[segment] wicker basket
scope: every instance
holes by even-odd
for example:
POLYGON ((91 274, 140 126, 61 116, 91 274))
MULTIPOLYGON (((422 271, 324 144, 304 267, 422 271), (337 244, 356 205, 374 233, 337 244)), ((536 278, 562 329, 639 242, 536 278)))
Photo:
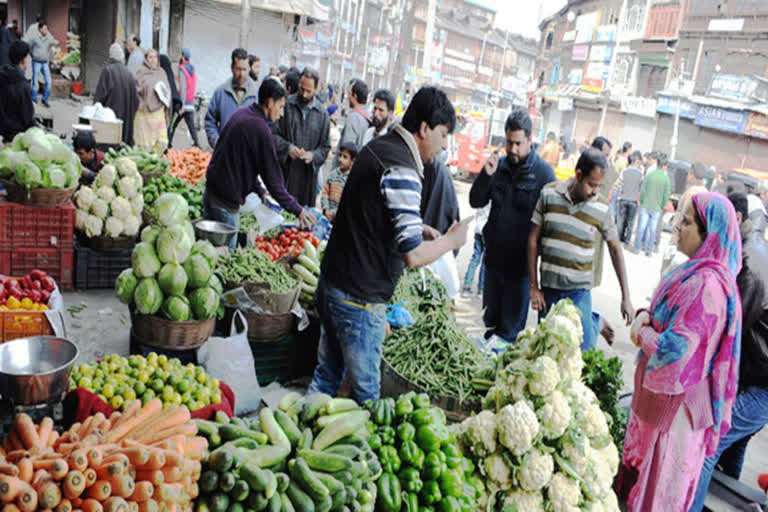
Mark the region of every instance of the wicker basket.
POLYGON ((120 251, 133 248, 136 243, 137 237, 133 236, 121 236, 115 239, 107 236, 101 236, 89 238, 83 233, 79 231, 76 231, 77 237, 79 245, 98 251, 120 251))
POLYGON ((173 322, 156 315, 142 315, 137 313, 132 305, 130 309, 132 326, 132 331, 138 339, 144 340, 144 343, 155 347, 179 350, 199 348, 210 338, 214 331, 216 321, 215 317, 202 321, 173 322))
POLYGON ((7 192, 7 200, 13 202, 31 206, 53 207, 60 206, 70 201, 77 187, 73 187, 66 189, 57 189, 35 188, 29 189, 24 186, 4 180, 0 180, 0 184, 4 186, 7 192))
MULTIPOLYGON (((285 293, 279 294, 271 291, 270 284, 264 283, 245 282, 241 285, 254 303, 270 313, 242 312, 248 324, 248 337, 250 341, 257 342, 274 341, 285 337, 292 331, 295 321, 291 310, 298 299, 300 287, 285 293)), ((231 289, 237 287, 232 283, 225 283, 225 289, 231 289)), ((225 303, 228 313, 234 313, 234 308, 225 303)))

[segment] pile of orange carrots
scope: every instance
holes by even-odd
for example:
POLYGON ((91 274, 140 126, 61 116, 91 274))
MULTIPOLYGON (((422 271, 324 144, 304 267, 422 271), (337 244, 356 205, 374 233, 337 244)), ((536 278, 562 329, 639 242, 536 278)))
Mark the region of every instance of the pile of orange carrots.
POLYGON ((196 185, 199 181, 205 177, 207 168, 211 158, 212 153, 204 151, 198 148, 191 148, 183 150, 179 150, 171 148, 167 152, 166 157, 170 163, 170 173, 174 176, 192 185, 196 185))
POLYGON ((160 399, 154 399, 142 407, 140 400, 133 401, 122 413, 116 411, 108 418, 102 413, 91 416, 81 424, 77 423, 60 435, 53 428, 53 420, 45 417, 38 426, 25 414, 18 414, 0 452, 0 504, 2 512, 32 512, 39 510, 62 512, 191 512, 193 500, 199 495, 197 483, 208 446, 206 439, 196 435, 197 429, 186 407, 173 406, 163 409, 160 399))

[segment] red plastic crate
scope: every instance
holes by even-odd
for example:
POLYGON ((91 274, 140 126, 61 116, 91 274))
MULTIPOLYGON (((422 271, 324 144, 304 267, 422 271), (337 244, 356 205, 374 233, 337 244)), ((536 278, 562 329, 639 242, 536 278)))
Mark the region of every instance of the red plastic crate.
POLYGON ((70 249, 29 249, 25 248, 8 251, 0 251, 0 273, 12 276, 23 276, 35 269, 43 270, 55 279, 60 290, 72 290, 73 284, 74 250, 70 249))
POLYGON ((0 202, 0 251, 28 248, 43 249, 49 248, 67 250, 73 250, 75 207, 70 203, 56 207, 42 207, 28 206, 10 202, 0 202))

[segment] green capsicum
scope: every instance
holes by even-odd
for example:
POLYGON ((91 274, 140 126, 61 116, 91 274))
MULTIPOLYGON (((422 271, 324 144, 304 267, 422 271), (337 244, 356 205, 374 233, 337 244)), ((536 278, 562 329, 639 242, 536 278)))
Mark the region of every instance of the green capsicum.
POLYGON ((467 479, 468 483, 474 488, 476 492, 475 496, 477 497, 482 496, 485 492, 485 486, 482 480, 477 476, 472 476, 467 479))
POLYGON ((379 456, 379 460, 384 471, 388 473, 396 473, 401 468, 401 462, 397 450, 392 446, 384 446, 380 449, 379 456))
POLYGON ((410 419, 411 423, 417 427, 424 425, 432 424, 434 418, 433 413, 431 413, 430 409, 419 409, 410 414, 410 419))
POLYGON ((449 469, 455 469, 461 466, 463 457, 461 451, 455 443, 443 443, 441 447, 441 452, 446 455, 446 464, 449 469))
POLYGON ((472 500, 466 496, 463 495, 458 498, 459 504, 461 508, 461 512, 473 512, 473 500, 472 500))
POLYGON ((397 476, 389 472, 384 472, 378 480, 378 503, 382 512, 400 512, 402 504, 401 486, 397 476))
POLYGON ((376 424, 372 421, 368 421, 365 426, 367 431, 372 435, 377 433, 378 428, 377 428, 376 424))
POLYGON ((404 422, 399 425, 396 430, 397 437, 404 442, 413 440, 415 436, 416 430, 414 426, 410 423, 404 422))
POLYGON ((369 447, 374 451, 378 451, 382 446, 382 441, 381 437, 377 434, 375 434, 370 437, 369 436, 368 443, 369 447))
POLYGON ((425 480, 435 480, 439 478, 442 473, 446 470, 446 466, 440 459, 436 452, 433 452, 426 455, 422 475, 425 480))
POLYGON ((446 471, 441 472, 439 479, 440 488, 443 496, 447 496, 458 497, 462 495, 464 483, 462 476, 458 471, 446 471))
POLYGON ((390 398, 382 399, 377 402, 374 408, 373 419, 376 424, 380 426, 387 425, 391 425, 392 423, 394 412, 394 401, 390 398))
POLYGON ((396 436, 396 432, 394 428, 390 426, 382 426, 378 428, 378 433, 381 438, 382 445, 394 445, 396 436))
POLYGON ((399 455, 402 462, 408 465, 416 468, 420 470, 423 466, 425 457, 424 453, 414 441, 406 441, 401 444, 399 452, 399 455))
POLYGON ((423 488, 423 484, 419 470, 412 467, 406 467, 399 472, 398 476, 403 489, 411 493, 417 493, 423 488))
POLYGON ((397 400, 395 408, 395 416, 399 418, 406 416, 414 410, 412 399, 412 392, 403 395, 397 400))
POLYGON ((434 507, 425 505, 420 505, 419 510, 419 512, 434 512, 434 507))
POLYGON ((412 398, 413 405, 415 409, 430 408, 431 402, 429 395, 425 393, 420 393, 412 398))
POLYGON ((468 477, 472 476, 475 471, 475 465, 472 460, 466 457, 463 457, 461 463, 461 469, 464 474, 468 477))
POLYGON ((447 496, 449 497, 444 497, 440 500, 438 508, 439 512, 461 512, 461 507, 457 498, 452 496, 447 496))
POLYGON ((426 424, 418 427, 416 431, 415 440, 419 447, 427 453, 439 451, 443 439, 445 428, 444 426, 433 424, 426 424))
POLYGON ((427 505, 431 505, 439 503, 442 497, 438 482, 435 480, 430 480, 425 482, 419 496, 420 496, 420 502, 427 505))
POLYGON ((404 512, 419 512, 418 494, 414 493, 404 493, 403 500, 404 512))

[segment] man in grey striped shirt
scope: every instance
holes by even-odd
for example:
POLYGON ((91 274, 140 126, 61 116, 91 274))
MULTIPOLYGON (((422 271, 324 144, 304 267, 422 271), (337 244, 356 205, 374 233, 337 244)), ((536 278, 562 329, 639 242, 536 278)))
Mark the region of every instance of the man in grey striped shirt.
POLYGON ((593 265, 597 249, 598 232, 606 240, 613 265, 620 283, 622 294, 621 310, 627 325, 633 320, 634 313, 629 294, 624 260, 616 229, 607 199, 598 194, 605 177, 607 161, 599 149, 589 148, 582 155, 577 163, 575 176, 564 182, 552 183, 543 188, 532 218, 532 226, 528 244, 531 305, 543 315, 558 301, 568 298, 581 310, 584 335, 582 349, 586 350, 595 346, 601 322, 595 320, 591 303, 591 289, 594 285, 594 272, 593 265), (539 284, 537 262, 541 254, 541 281, 539 284))

